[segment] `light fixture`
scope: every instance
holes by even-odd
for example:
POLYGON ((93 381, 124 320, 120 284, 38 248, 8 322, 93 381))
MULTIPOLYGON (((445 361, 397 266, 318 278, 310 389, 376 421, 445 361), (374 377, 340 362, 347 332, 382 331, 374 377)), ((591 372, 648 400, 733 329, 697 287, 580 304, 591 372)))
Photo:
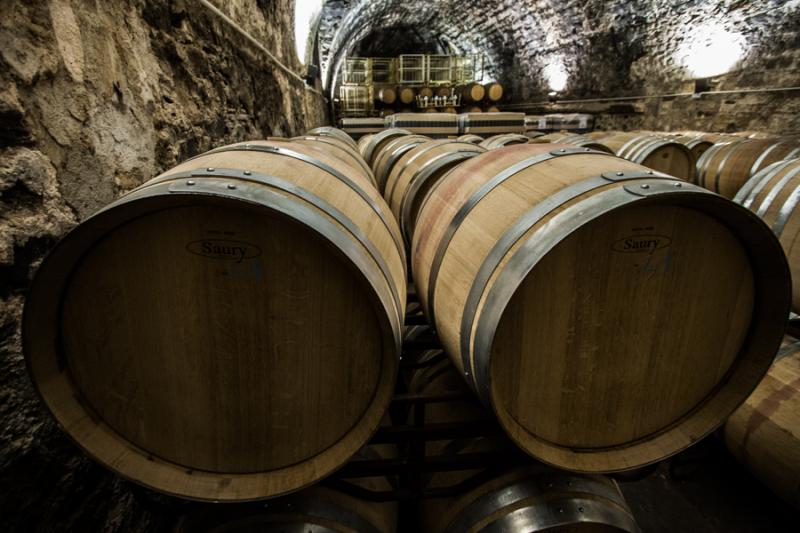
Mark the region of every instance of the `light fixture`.
POLYGON ((717 22, 709 22, 695 28, 676 52, 676 58, 688 71, 693 78, 707 78, 729 72, 736 63, 743 57, 745 50, 745 41, 741 35, 727 30, 724 26, 717 22))
POLYGON ((548 82, 550 90, 557 92, 563 91, 566 86, 568 75, 561 57, 555 57, 543 68, 543 74, 548 82))
POLYGON ((311 28, 311 23, 314 17, 321 9, 324 0, 295 0, 294 9, 294 32, 297 55, 301 62, 305 64, 306 56, 306 48, 311 28))

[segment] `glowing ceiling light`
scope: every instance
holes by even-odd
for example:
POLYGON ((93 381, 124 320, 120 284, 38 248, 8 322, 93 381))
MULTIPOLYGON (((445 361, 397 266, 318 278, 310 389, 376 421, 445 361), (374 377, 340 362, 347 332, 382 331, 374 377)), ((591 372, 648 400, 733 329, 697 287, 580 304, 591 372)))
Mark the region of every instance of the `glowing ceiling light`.
POLYGON ((707 23, 695 29, 678 50, 676 54, 676 59, 687 68, 692 77, 699 78, 704 78, 727 73, 743 57, 745 50, 745 41, 741 35, 728 31, 718 23, 707 23))
POLYGON ((321 9, 324 0, 295 0, 294 17, 294 34, 297 54, 301 62, 305 63, 306 57, 306 48, 311 28, 311 23, 314 17, 321 9))
POLYGON ((563 91, 566 86, 568 74, 564 66, 563 59, 559 57, 556 57, 547 64, 543 69, 543 73, 548 82, 550 89, 557 92, 563 91))

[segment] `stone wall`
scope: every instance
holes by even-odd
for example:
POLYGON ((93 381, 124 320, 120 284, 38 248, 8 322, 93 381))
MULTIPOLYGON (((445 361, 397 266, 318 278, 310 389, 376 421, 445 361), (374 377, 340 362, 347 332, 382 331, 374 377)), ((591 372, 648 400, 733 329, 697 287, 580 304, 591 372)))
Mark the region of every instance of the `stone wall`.
MULTIPOLYGON (((118 478, 84 457, 43 410, 26 373, 20 347, 19 325, 26 287, 40 259, 65 231, 110 201, 180 161, 218 145, 269 136, 290 136, 327 122, 326 102, 275 67, 262 53, 195 0, 118 0, 114 1, 56 0, 22 1, 2 0, 0 24, 0 486, 4 487, 0 503, 4 531, 155 531, 169 527, 174 516, 152 504, 154 496, 118 478)), ((294 50, 291 0, 227 0, 217 4, 296 72, 301 69, 294 50)))
MULTIPOLYGON (((623 0, 443 0, 434 4, 394 0, 329 0, 321 18, 319 41, 324 78, 333 86, 342 59, 354 50, 359 39, 400 23, 422 27, 448 38, 462 53, 482 52, 486 59, 486 78, 499 80, 506 86, 506 104, 547 101, 551 86, 546 72, 558 64, 566 75, 566 87, 556 96, 562 100, 685 93, 694 74, 686 68, 686 57, 703 48, 698 45, 716 31, 727 32, 739 39, 745 55, 715 86, 716 90, 800 86, 800 1, 766 0, 747 2, 732 0, 653 0, 638 2, 623 0)), ((655 98, 602 104, 541 105, 524 108, 530 112, 598 112, 598 123, 605 127, 731 131, 751 129, 775 133, 800 132, 800 91, 791 92, 708 95, 701 98, 655 98)))
MULTIPOLYGON (((588 112, 597 114, 597 127, 607 129, 629 129, 728 131, 756 130, 775 134, 800 133, 800 91, 728 93, 739 89, 795 87, 800 85, 800 2, 764 1, 757 2, 661 1, 642 3, 647 9, 631 10, 630 3, 590 1, 585 4, 586 18, 580 26, 582 31, 555 40, 554 46, 529 55, 519 69, 535 71, 553 57, 562 61, 568 74, 567 88, 557 97, 564 100, 601 97, 650 96, 639 100, 534 106, 526 109, 531 112, 588 112), (686 66, 688 56, 701 54, 703 40, 719 38, 718 33, 732 40, 730 46, 742 46, 742 58, 729 72, 711 77, 711 92, 701 96, 653 97, 694 91, 693 78, 702 77, 686 66)), ((546 100, 542 91, 526 91, 524 87, 517 91, 518 101, 546 100)), ((516 79, 525 80, 530 76, 520 75, 516 79)))

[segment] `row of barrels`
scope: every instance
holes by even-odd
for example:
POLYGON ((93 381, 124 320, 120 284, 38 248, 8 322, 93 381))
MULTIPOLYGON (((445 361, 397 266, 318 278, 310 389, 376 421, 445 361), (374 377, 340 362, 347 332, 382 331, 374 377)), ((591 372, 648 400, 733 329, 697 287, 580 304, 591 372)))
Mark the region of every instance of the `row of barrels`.
POLYGON ((484 107, 473 105, 463 106, 459 108, 451 105, 441 107, 430 106, 423 108, 419 112, 407 107, 383 107, 378 110, 379 117, 383 118, 390 117, 396 114, 409 114, 422 112, 426 114, 435 113, 457 114, 462 113, 500 113, 499 107, 491 105, 484 107))
MULTIPOLYGON (((748 132, 733 134, 694 132, 661 132, 639 131, 630 133, 610 132, 597 132, 587 133, 584 137, 606 144, 604 141, 618 139, 637 139, 635 143, 642 143, 647 139, 650 143, 673 141, 684 145, 693 153, 696 164, 695 182, 706 188, 732 199, 748 179, 773 162, 800 156, 800 138, 793 136, 782 137, 748 132)), ((617 146, 617 153, 622 150, 623 146, 617 146)), ((634 143, 626 148, 630 151, 634 143)))
MULTIPOLYGON (((799 193, 795 190, 800 169, 794 160, 800 155, 800 139, 791 137, 770 139, 747 138, 723 134, 680 133, 671 135, 634 132, 609 134, 598 132, 586 135, 559 133, 537 136, 513 134, 499 134, 485 139, 473 134, 462 135, 455 140, 476 143, 483 148, 492 149, 515 144, 536 143, 552 143, 565 144, 599 152, 611 153, 661 172, 695 182, 708 189, 752 207, 770 225, 783 246, 793 275, 800 280, 800 254, 794 245, 798 229, 793 217, 799 193), (707 178, 713 168, 716 178, 713 183, 707 178), (694 174, 695 164, 698 174, 694 174)), ((794 309, 800 313, 800 284, 795 284, 793 291, 794 309)))
MULTIPOLYGON (((482 146, 491 149, 517 144, 534 143, 554 143, 574 146, 598 152, 614 154, 658 171, 690 181, 693 181, 696 156, 691 146, 677 140, 661 138, 657 136, 634 133, 623 133, 594 139, 580 134, 554 133, 545 135, 528 132, 524 135, 517 133, 501 133, 484 139, 474 134, 466 134, 456 139, 479 143, 482 146)), ((478 123, 470 129, 480 131, 501 131, 504 126, 492 128, 490 124, 484 125, 478 123)), ((411 122, 411 126, 404 125, 403 129, 412 132, 416 131, 411 122)), ((369 142, 370 136, 362 142, 369 142)))
POLYGON ((765 373, 780 342, 789 307, 789 272, 776 237, 752 213, 709 191, 612 154, 566 144, 510 144, 491 150, 460 140, 428 140, 401 130, 387 130, 362 141, 362 151, 400 224, 410 255, 414 282, 425 313, 458 370, 520 448, 545 462, 574 471, 594 472, 622 470, 656 461, 687 446, 720 425, 746 397, 765 373))
MULTIPOLYGON (((800 438, 796 433, 800 427, 800 371, 798 353, 800 344, 794 343, 778 352, 779 359, 745 405, 737 410, 725 427, 726 441, 733 452, 783 498, 797 506, 800 502, 800 494, 795 483, 800 455, 800 438)), ((473 169, 478 169, 479 156, 468 162, 479 150, 466 150, 458 143, 471 142, 490 149, 529 142, 524 136, 500 135, 484 140, 477 136, 463 136, 451 141, 427 141, 421 135, 411 136, 396 131, 386 136, 394 139, 383 146, 378 182, 384 187, 384 195, 392 205, 418 205, 430 200, 418 198, 417 180, 428 181, 423 190, 431 191, 437 185, 429 183, 432 176, 444 176, 454 165, 474 163, 473 169), (380 177, 387 174, 386 161, 390 161, 399 150, 408 152, 416 164, 394 171, 401 177, 388 181, 380 177), (442 168, 431 172, 446 151, 449 144, 452 155, 442 168)), ((792 217, 800 196, 800 158, 774 163, 767 167, 747 183, 737 200, 763 218, 773 229, 790 259, 792 275, 796 273, 796 260, 793 256, 794 238, 783 234, 783 229, 792 217)), ((413 210, 393 209, 405 231, 406 240, 419 221, 419 207, 413 210)), ((422 291, 423 284, 417 283, 421 298, 431 300, 435 291, 422 291)), ((461 358, 466 364, 474 363, 475 353, 467 354, 462 351, 461 358)), ((464 351, 464 337, 469 334, 462 321, 460 349, 464 351)), ((451 291, 447 305, 462 301, 451 291)), ((608 153, 613 152, 602 144, 589 148, 608 153)), ((797 220, 791 220, 792 235, 796 235, 797 220)), ((475 253, 467 242, 462 258, 468 257, 467 249, 475 253)), ((417 259, 413 256, 415 279, 418 273, 417 259)), ((546 302, 536 301, 544 309, 551 309, 546 302)), ((465 375, 471 375, 470 369, 463 365, 465 375)), ((429 302, 428 312, 437 317, 429 302)), ((449 331, 441 324, 440 335, 449 331)), ((713 210, 708 210, 710 216, 717 216, 713 210)), ((469 179, 465 173, 460 175, 461 179, 469 179)), ((781 323, 780 317, 775 316, 776 323, 781 323)), ((478 388, 480 384, 473 381, 473 387, 478 388)), ((447 177, 454 182, 459 177, 447 177)), ((795 285, 795 303, 798 290, 795 285)), ((390 163, 389 177, 393 170, 390 163)), ((418 250, 414 246, 412 255, 418 250)), ((534 384, 524 383, 532 388, 534 384)))
POLYGON ((635 132, 592 132, 587 134, 553 133, 538 137, 532 141, 558 143, 589 147, 595 150, 609 150, 619 156, 672 175, 683 178, 732 199, 749 179, 773 163, 800 156, 800 137, 779 137, 773 138, 753 137, 751 132, 743 132, 748 135, 714 134, 698 132, 677 132, 673 133, 639 131, 635 132))
POLYGON ((375 99, 385 104, 391 105, 397 103, 408 105, 414 103, 417 98, 431 99, 437 96, 442 97, 460 96, 462 102, 475 104, 485 101, 491 103, 499 102, 503 98, 504 90, 502 85, 497 82, 482 84, 474 82, 461 86, 454 87, 448 86, 418 88, 410 86, 384 86, 377 89, 375 93, 375 99))
POLYGON ((22 338, 29 369, 43 400, 65 430, 94 458, 130 479, 164 492, 197 499, 242 500, 272 497, 306 487, 336 470, 364 445, 383 419, 397 377, 410 252, 411 273, 423 308, 457 370, 521 450, 551 465, 586 474, 620 471, 658 461, 690 445, 719 426, 747 396, 766 371, 782 335, 789 304, 789 273, 780 245, 767 226, 746 209, 694 185, 609 154, 563 144, 517 144, 491 149, 463 140, 433 140, 401 130, 386 130, 356 143, 340 130, 322 127, 296 139, 272 139, 223 146, 189 160, 133 190, 79 225, 52 250, 37 272, 26 303, 22 338))
MULTIPOLYGON (((705 138, 685 135, 677 136, 637 132, 597 133, 584 135, 559 132, 544 135, 529 131, 526 135, 508 133, 494 136, 491 140, 486 139, 486 146, 492 148, 521 143, 555 143, 588 148, 595 151, 611 153, 661 172, 694 182, 696 178, 696 165, 705 152, 715 144, 705 138)), ((793 148, 790 142, 777 141, 767 145, 764 149, 767 153, 756 167, 780 157, 793 148), (784 148, 775 149, 776 144, 784 148)), ((413 132, 418 131, 413 121, 403 122, 403 128, 413 132)), ((752 143, 764 145, 765 141, 746 141, 742 140, 745 144, 739 148, 753 148, 752 143)), ((724 186, 710 189, 729 197, 728 187, 724 186)), ((471 130, 483 132, 490 128, 479 123, 471 130)), ((738 167, 734 163, 723 177, 736 172, 738 167)), ((704 176, 705 166, 699 166, 700 176, 704 176)), ((501 131, 505 125, 494 127, 493 131, 501 131)), ((723 180, 723 185, 729 185, 731 180, 723 180)))

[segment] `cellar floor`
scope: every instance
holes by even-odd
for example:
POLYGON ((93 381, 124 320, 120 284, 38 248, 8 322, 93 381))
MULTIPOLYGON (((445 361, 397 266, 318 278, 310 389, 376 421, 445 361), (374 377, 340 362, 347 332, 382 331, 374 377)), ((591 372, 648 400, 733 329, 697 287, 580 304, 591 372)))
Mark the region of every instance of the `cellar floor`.
POLYGON ((797 512, 753 476, 731 456, 719 438, 711 436, 688 450, 660 464, 656 470, 642 480, 621 482, 622 489, 643 533, 752 533, 761 532, 778 533, 798 531, 797 512))

